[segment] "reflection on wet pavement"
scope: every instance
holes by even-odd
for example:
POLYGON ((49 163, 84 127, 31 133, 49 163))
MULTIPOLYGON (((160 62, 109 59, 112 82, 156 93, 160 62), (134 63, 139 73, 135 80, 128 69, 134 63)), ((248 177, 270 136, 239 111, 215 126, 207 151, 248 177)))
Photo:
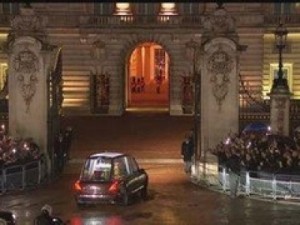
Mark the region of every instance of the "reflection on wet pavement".
POLYGON ((294 205, 285 205, 274 202, 268 202, 253 200, 246 198, 238 198, 233 200, 221 193, 217 193, 197 186, 189 182, 182 170, 181 165, 152 165, 144 168, 149 168, 150 185, 149 186, 149 200, 143 201, 138 198, 134 199, 134 203, 127 207, 116 205, 94 205, 78 209, 72 195, 72 185, 78 175, 64 175, 61 179, 50 185, 46 185, 41 188, 13 195, 4 195, 0 196, 0 208, 11 210, 17 215, 17 223, 23 225, 32 225, 34 217, 38 214, 41 207, 46 203, 53 206, 54 214, 60 217, 64 220, 69 220, 71 225, 298 225, 300 220, 300 206, 294 205))

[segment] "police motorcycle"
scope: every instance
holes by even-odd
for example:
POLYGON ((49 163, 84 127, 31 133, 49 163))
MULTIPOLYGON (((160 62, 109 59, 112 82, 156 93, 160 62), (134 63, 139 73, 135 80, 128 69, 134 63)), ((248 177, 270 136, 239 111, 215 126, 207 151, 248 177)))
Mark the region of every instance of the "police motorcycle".
POLYGON ((65 222, 60 218, 56 216, 52 216, 52 208, 50 205, 46 204, 41 209, 41 214, 36 217, 34 221, 34 225, 65 225, 69 224, 69 221, 65 221, 65 222))

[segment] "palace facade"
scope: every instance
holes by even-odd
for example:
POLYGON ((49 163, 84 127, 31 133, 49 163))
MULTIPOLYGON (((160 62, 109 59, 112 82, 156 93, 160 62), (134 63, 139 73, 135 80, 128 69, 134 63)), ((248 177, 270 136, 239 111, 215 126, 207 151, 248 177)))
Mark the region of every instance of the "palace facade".
MULTIPOLYGON (((238 35, 239 46, 243 46, 239 54, 240 107, 247 107, 255 101, 263 104, 269 100, 269 93, 278 69, 278 51, 275 44, 274 31, 281 21, 288 30, 287 43, 283 53, 283 63, 284 75, 288 82, 292 100, 300 99, 300 3, 227 3, 220 5, 213 3, 162 3, 112 3, 33 3, 29 6, 21 3, 0 3, 0 42, 5 43, 11 27, 11 22, 14 17, 19 14, 22 7, 32 7, 36 15, 41 17, 47 32, 49 43, 62 47, 63 79, 63 113, 68 114, 98 114, 121 115, 127 110, 141 110, 145 108, 154 108, 168 111, 172 115, 192 114, 192 110, 187 107, 193 104, 193 91, 195 59, 188 54, 189 43, 201 43, 203 36, 207 35, 204 26, 205 19, 221 8, 227 12, 233 19, 233 25, 238 35)), ((0 56, 0 88, 4 87, 9 71, 6 52, 2 49, 0 56)))

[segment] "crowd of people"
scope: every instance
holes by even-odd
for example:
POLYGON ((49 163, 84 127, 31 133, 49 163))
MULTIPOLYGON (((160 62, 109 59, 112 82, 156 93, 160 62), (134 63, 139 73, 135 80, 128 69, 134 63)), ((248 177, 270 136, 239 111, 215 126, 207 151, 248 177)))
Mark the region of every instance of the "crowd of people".
POLYGON ((14 165, 22 164, 33 161, 34 160, 38 160, 41 156, 42 155, 39 148, 35 142, 30 138, 24 139, 16 139, 12 138, 12 137, 0 132, 0 168, 3 167, 14 165))
POLYGON ((293 175, 300 174, 300 147, 297 143, 297 139, 287 137, 278 135, 270 135, 266 133, 244 133, 240 134, 229 134, 227 139, 218 144, 215 149, 210 151, 217 156, 219 161, 219 165, 227 168, 234 166, 240 170, 271 173, 274 174, 291 174, 293 175), (238 165, 229 165, 232 161, 233 156, 239 160, 234 163, 238 165))
MULTIPOLYGON (((0 125, 0 169, 11 166, 25 164, 32 161, 41 159, 44 154, 37 145, 32 138, 27 138, 23 139, 19 138, 14 138, 6 134, 4 129, 0 125)), ((62 171, 66 162, 70 157, 70 151, 72 136, 73 131, 71 127, 68 128, 60 132, 58 136, 56 137, 53 145, 54 153, 54 157, 53 157, 55 169, 59 173, 62 171)))

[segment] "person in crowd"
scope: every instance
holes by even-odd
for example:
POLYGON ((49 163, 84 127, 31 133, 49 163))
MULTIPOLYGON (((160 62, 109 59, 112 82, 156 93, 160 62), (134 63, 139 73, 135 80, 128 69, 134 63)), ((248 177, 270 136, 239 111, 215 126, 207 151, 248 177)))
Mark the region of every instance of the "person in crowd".
POLYGON ((58 136, 55 139, 54 143, 54 147, 55 165, 55 170, 58 174, 62 172, 63 171, 64 163, 64 150, 63 148, 64 136, 62 132, 59 132, 58 136))
POLYGON ((71 146, 73 135, 73 128, 69 126, 68 126, 65 131, 64 134, 64 140, 66 140, 62 143, 64 143, 63 148, 65 149, 66 157, 67 160, 70 160, 70 154, 71 146))
POLYGON ((239 152, 233 149, 231 152, 232 153, 228 160, 226 164, 226 168, 227 168, 229 174, 230 190, 230 196, 231 198, 235 198, 237 195, 239 185, 240 171, 241 170, 240 165, 240 157, 239 152))
POLYGON ((181 153, 184 163, 184 171, 187 173, 185 174, 189 174, 191 173, 192 159, 194 155, 194 144, 191 139, 191 135, 186 133, 184 141, 182 143, 181 149, 181 153))
POLYGON ((253 173, 250 173, 250 176, 254 176, 254 170, 259 174, 288 174, 299 175, 300 171, 300 157, 299 155, 300 149, 285 137, 277 136, 270 136, 261 134, 257 135, 252 133, 248 134, 243 132, 240 136, 229 134, 225 142, 222 142, 210 151, 217 156, 219 160, 220 166, 224 166, 229 159, 228 155, 231 156, 233 151, 237 151, 240 157, 240 167, 246 171, 254 169, 253 173))

